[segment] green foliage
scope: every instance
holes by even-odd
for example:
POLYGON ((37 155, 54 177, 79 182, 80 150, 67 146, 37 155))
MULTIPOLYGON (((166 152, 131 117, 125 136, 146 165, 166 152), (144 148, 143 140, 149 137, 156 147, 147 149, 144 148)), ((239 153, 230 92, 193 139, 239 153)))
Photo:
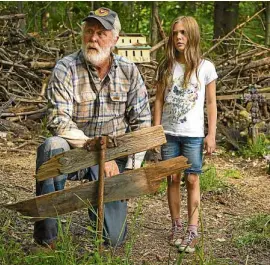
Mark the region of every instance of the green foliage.
POLYGON ((161 183, 158 190, 158 194, 162 195, 166 194, 167 190, 167 181, 165 178, 161 183))
POLYGON ((241 172, 237 169, 228 169, 224 171, 224 177, 227 178, 231 178, 238 179, 242 178, 241 172))
POLYGON ((234 241, 237 247, 253 247, 261 245, 262 246, 267 249, 269 249, 270 247, 270 215, 264 214, 259 214, 252 217, 242 221, 239 226, 235 229, 236 233, 234 236, 234 241))
MULTIPOLYGON (((102 6, 110 8, 114 10, 118 13, 122 26, 122 30, 126 33, 143 33, 149 38, 151 34, 151 14, 152 2, 148 1, 100 1, 96 2, 86 1, 49 2, 43 1, 26 1, 20 3, 16 2, 0 2, 0 8, 1 14, 6 14, 23 13, 27 14, 26 23, 26 32, 37 32, 41 35, 53 37, 59 33, 71 28, 78 32, 80 31, 80 25, 83 18, 88 14, 90 10, 95 9, 102 6), (43 32, 42 21, 46 14, 50 14, 47 18, 48 24, 48 31, 43 32)), ((168 34, 171 23, 176 17, 186 15, 195 17, 201 29, 202 45, 203 52, 207 50, 213 45, 212 41, 214 24, 214 2, 186 1, 176 1, 166 2, 162 1, 158 3, 160 20, 164 31, 168 34)), ((263 24, 265 21, 265 16, 262 12, 260 17, 255 18, 246 25, 241 31, 253 41, 263 44, 265 32, 263 24)), ((239 1, 239 23, 246 21, 248 17, 253 15, 263 7, 264 1, 256 2, 239 1)))
MULTIPOLYGON (((97 236, 89 236, 89 241, 84 243, 84 244, 92 246, 90 250, 82 249, 81 245, 73 239, 70 229, 72 218, 70 217, 65 225, 62 225, 59 219, 57 249, 56 251, 45 251, 40 247, 33 248, 27 256, 25 254, 20 243, 18 242, 12 237, 14 226, 11 216, 2 214, 0 216, 0 264, 3 265, 60 265, 108 265, 130 265, 134 264, 131 260, 132 250, 138 234, 142 219, 141 217, 141 213, 143 202, 143 197, 138 203, 129 228, 130 239, 125 243, 125 252, 124 257, 115 256, 115 249, 105 248, 101 255, 98 251, 98 243, 97 236)), ((90 234, 96 234, 96 231, 92 227, 88 227, 90 234)))
MULTIPOLYGON (((218 175, 216 169, 214 165, 208 165, 203 167, 203 172, 200 177, 200 188, 202 192, 219 191, 217 190, 224 189, 226 186, 226 182, 225 184, 224 178, 227 177, 240 178, 241 176, 240 172, 237 170, 229 170, 224 172, 226 173, 218 175)), ((167 180, 163 180, 160 185, 159 189, 158 190, 158 194, 164 195, 167 191, 167 180)), ((184 186, 184 181, 183 184, 184 186)))
MULTIPOLYGON (((244 34, 245 34, 253 41, 260 44, 264 44, 264 35, 265 35, 264 31, 263 19, 264 21, 265 17, 263 13, 261 13, 260 16, 255 19, 251 20, 242 30, 244 34)), ((263 8, 263 2, 245 1, 240 1, 239 6, 239 23, 246 21, 248 17, 250 17, 263 8)))
POLYGON ((47 124, 48 120, 47 122, 47 117, 46 117, 42 119, 40 125, 41 125, 40 130, 41 128, 40 135, 41 135, 47 138, 47 137, 51 137, 52 136, 51 132, 47 129, 47 124))
POLYGON ((269 153, 269 145, 270 147, 269 140, 263 135, 259 135, 255 143, 250 143, 245 146, 243 146, 239 152, 239 154, 246 158, 257 158, 262 157, 268 153, 269 153))
POLYGON ((218 176, 216 169, 214 165, 209 165, 203 168, 203 172, 200 177, 200 187, 202 192, 216 191, 220 189, 223 189, 226 185, 225 183, 220 176, 218 176))

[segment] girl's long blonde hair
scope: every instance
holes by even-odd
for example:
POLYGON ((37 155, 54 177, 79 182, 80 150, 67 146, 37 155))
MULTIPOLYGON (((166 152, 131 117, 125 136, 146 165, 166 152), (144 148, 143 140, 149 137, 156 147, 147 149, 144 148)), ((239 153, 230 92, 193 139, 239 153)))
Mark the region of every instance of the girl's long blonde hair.
POLYGON ((200 34, 199 27, 197 21, 193 17, 187 16, 180 16, 175 19, 171 25, 168 42, 166 48, 164 57, 161 61, 158 68, 158 72, 157 83, 158 91, 163 93, 166 88, 172 85, 173 67, 175 61, 179 55, 179 52, 175 49, 174 42, 174 34, 173 29, 175 24, 181 22, 185 29, 187 38, 187 42, 186 47, 184 51, 184 55, 186 64, 183 87, 186 88, 189 81, 192 73, 195 71, 198 80, 198 69, 200 62, 201 58, 200 39, 200 34))

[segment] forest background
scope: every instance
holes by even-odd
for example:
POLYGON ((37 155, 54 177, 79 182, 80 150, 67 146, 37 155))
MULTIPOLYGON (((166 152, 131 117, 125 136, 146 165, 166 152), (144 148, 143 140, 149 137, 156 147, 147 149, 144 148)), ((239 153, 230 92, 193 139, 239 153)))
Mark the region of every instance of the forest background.
POLYGON ((103 6, 112 9, 118 13, 122 26, 122 31, 126 33, 141 33, 147 36, 149 45, 154 46, 161 38, 155 18, 155 14, 158 14, 164 31, 168 32, 170 23, 179 15, 183 15, 194 16, 200 25, 202 38, 202 48, 205 50, 213 45, 213 41, 225 35, 238 25, 243 22, 258 11, 265 7, 264 12, 254 19, 243 29, 243 33, 249 37, 256 43, 269 45, 270 41, 270 14, 269 1, 159 1, 73 1, 12 1, 8 2, 0 2, 0 9, 1 15, 19 13, 26 14, 26 19, 22 21, 21 27, 26 33, 34 32, 42 36, 53 37, 69 27, 79 32, 79 26, 82 20, 89 12, 103 6))
MULTIPOLYGON (((71 53, 80 48, 80 27, 82 19, 91 11, 103 6, 118 12, 123 33, 141 33, 145 35, 150 46, 155 47, 168 36, 169 26, 178 15, 194 16, 200 25, 203 51, 216 64, 219 76, 217 95, 223 97, 224 101, 218 100, 218 119, 229 131, 224 130, 219 140, 230 139, 225 151, 220 144, 215 156, 206 159, 204 167, 205 173, 201 179, 203 222, 202 241, 194 256, 187 257, 189 264, 212 265, 269 264, 270 255, 269 176, 267 172, 270 156, 266 166, 265 156, 269 155, 269 140, 265 139, 251 146, 234 141, 241 131, 259 123, 257 118, 251 119, 251 108, 258 109, 244 100, 243 94, 248 91, 249 84, 257 84, 261 93, 270 92, 269 56, 270 34, 270 1, 265 1, 150 1, 0 1, 0 8, 0 139, 0 199, 3 204, 35 197, 35 182, 34 177, 36 147, 49 135, 46 129, 46 102, 44 88, 56 61, 65 55, 71 53), (13 18, 14 14, 26 14, 20 19, 13 18), (236 129, 237 134, 227 134, 236 129), (235 31, 236 25, 244 25, 235 31), (241 154, 237 157, 236 150, 241 154), (34 63, 40 63, 40 68, 34 63), (259 15, 253 16, 260 11, 259 15)), ((101 257, 95 251, 93 242, 89 242, 90 227, 86 211, 66 217, 60 217, 63 229, 59 244, 59 251, 47 256, 32 254, 31 249, 34 244, 32 240, 33 223, 16 213, 1 209, 0 214, 0 264, 9 265, 49 264, 54 265, 117 264, 184 264, 176 249, 170 249, 165 240, 170 228, 165 183, 157 194, 129 201, 129 240, 123 248, 101 257)), ((261 102, 259 108, 269 138, 270 105, 269 98, 261 102)), ((152 63, 140 69, 145 73, 156 68, 157 62, 164 53, 164 44, 151 53, 152 63)), ((155 92, 150 80, 153 76, 152 72, 150 76, 144 75, 149 95, 154 96, 155 92)), ((183 200, 187 199, 183 191, 183 200)), ((75 183, 67 183, 68 187, 75 183)))

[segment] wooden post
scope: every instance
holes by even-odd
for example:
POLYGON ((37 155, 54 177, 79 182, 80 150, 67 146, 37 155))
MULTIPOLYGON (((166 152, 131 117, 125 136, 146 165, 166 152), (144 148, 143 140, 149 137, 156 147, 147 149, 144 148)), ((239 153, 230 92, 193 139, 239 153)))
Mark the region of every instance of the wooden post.
POLYGON ((101 136, 102 137, 99 137, 98 146, 100 151, 99 166, 99 171, 98 192, 98 230, 97 228, 98 236, 98 247, 99 253, 101 253, 103 249, 102 240, 103 231, 104 213, 104 191, 105 165, 107 140, 107 136, 101 136))

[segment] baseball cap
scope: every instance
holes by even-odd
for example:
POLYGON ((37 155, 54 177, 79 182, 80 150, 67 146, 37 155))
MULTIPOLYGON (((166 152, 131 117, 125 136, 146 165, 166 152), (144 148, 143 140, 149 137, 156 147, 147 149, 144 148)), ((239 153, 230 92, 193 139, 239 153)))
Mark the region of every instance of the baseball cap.
POLYGON ((116 17, 118 17, 117 13, 107 8, 101 7, 94 11, 90 11, 89 15, 85 18, 84 17, 83 21, 86 21, 93 18, 97 20, 103 25, 105 29, 110 30, 114 29, 114 25, 116 17))

